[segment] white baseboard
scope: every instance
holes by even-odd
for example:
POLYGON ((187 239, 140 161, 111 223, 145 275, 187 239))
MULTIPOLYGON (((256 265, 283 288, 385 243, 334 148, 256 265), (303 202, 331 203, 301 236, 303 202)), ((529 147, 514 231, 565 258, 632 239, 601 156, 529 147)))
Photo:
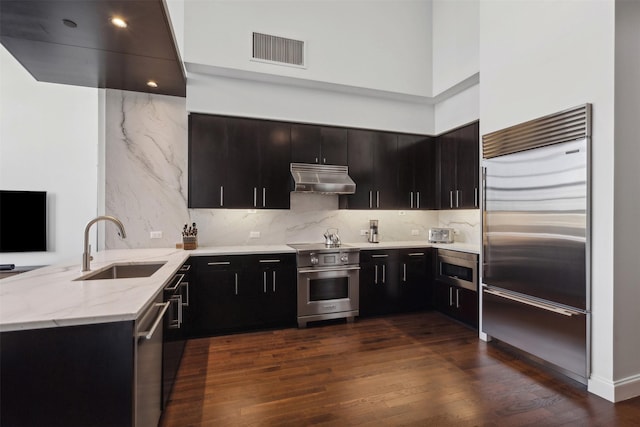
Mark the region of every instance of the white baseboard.
POLYGON ((588 391, 612 402, 618 402, 635 397, 640 396, 640 374, 619 380, 613 381, 592 375, 588 382, 588 391))

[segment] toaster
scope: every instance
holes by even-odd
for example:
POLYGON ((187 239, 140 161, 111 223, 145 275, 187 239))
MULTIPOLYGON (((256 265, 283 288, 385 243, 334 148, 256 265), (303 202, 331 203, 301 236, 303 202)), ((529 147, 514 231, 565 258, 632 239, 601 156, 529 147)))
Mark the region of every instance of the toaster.
POLYGON ((454 229, 450 228, 430 228, 429 230, 428 239, 430 243, 454 243, 454 229))

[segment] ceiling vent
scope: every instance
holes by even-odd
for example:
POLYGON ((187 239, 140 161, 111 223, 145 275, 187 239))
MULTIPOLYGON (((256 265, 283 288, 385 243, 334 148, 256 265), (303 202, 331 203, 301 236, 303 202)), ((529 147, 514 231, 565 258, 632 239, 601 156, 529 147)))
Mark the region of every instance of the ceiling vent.
POLYGON ((252 59, 258 61, 304 68, 305 66, 305 45, 304 41, 291 39, 265 34, 252 32, 253 41, 252 45, 253 47, 252 59))

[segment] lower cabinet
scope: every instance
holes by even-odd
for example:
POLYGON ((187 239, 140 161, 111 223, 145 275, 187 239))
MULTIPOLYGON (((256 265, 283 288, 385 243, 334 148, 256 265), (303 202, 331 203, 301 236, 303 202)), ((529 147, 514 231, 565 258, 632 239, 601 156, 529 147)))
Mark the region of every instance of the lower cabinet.
POLYGON ((422 248, 414 250, 362 250, 360 258, 360 316, 371 316, 413 311, 424 309, 430 306, 431 280, 431 248, 422 248))
POLYGON ((434 285, 434 299, 436 309, 454 318, 475 328, 478 328, 478 293, 468 289, 436 281, 434 285))
POLYGON ((203 336, 247 328, 295 324, 296 316, 296 290, 295 283, 296 277, 295 254, 267 254, 263 255, 244 255, 193 257, 194 268, 191 281, 191 300, 190 337, 203 336))

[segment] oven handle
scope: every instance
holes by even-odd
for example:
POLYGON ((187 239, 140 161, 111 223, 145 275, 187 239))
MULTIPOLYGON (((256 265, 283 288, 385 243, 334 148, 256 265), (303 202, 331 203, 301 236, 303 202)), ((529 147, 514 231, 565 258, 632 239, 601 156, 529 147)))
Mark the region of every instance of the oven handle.
POLYGON ((360 266, 351 266, 347 267, 330 267, 318 269, 298 269, 298 273, 318 273, 336 271, 347 271, 360 270, 360 266))

